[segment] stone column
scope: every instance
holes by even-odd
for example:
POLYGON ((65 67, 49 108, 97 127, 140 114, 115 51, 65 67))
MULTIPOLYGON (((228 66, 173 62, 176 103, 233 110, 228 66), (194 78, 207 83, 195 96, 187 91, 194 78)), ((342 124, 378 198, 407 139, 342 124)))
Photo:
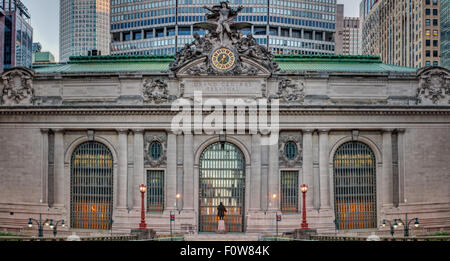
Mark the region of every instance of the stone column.
POLYGON ((405 129, 397 129, 398 135, 398 153, 399 183, 399 202, 400 204, 404 203, 405 196, 404 195, 405 172, 404 163, 404 141, 405 129))
MULTIPOLYGON (((312 137, 313 129, 302 129, 303 137, 303 183, 306 184, 311 192, 315 190, 313 179, 313 150, 312 137)), ((309 193, 306 198, 306 203, 307 207, 313 207, 313 193, 309 193)))
POLYGON ((167 186, 166 197, 167 209, 171 210, 175 208, 177 189, 177 137, 174 133, 169 130, 167 133, 167 171, 166 175, 167 179, 167 186))
POLYGON ((393 178, 392 155, 392 129, 384 129, 382 134, 383 138, 382 161, 382 166, 383 171, 382 172, 383 176, 382 181, 382 188, 384 197, 383 198, 383 204, 393 204, 393 178))
POLYGON ((141 201, 139 188, 140 184, 144 184, 144 157, 143 153, 144 149, 143 138, 144 129, 133 129, 134 137, 134 180, 132 188, 133 202, 133 207, 140 209, 141 201))
POLYGON ((194 204, 194 183, 193 166, 194 162, 193 147, 193 135, 189 133, 190 134, 184 133, 184 144, 183 148, 184 152, 183 159, 184 185, 183 193, 184 191, 183 200, 183 209, 189 210, 193 210, 194 204))
MULTIPOLYGON (((274 211, 278 209, 280 197, 279 192, 279 174, 278 147, 278 143, 277 143, 273 145, 269 145, 269 178, 268 176, 269 182, 269 195, 267 195, 269 198, 269 202, 271 202, 272 203, 269 209, 274 211), (274 200, 272 197, 273 193, 277 195, 277 198, 274 200)), ((271 139, 275 138, 273 136, 279 134, 270 133, 270 139, 271 139)))
POLYGON ((320 208, 330 208, 329 199, 329 190, 328 186, 329 182, 328 177, 329 172, 328 163, 329 150, 328 149, 328 135, 329 129, 320 129, 319 132, 319 170, 320 178, 319 176, 320 182, 320 208))
POLYGON ((251 184, 250 191, 250 205, 249 207, 250 211, 255 211, 259 210, 260 205, 260 201, 261 193, 260 195, 261 181, 261 138, 260 134, 253 134, 252 137, 251 154, 251 169, 250 186, 251 184))
POLYGON ((41 182, 41 194, 40 203, 48 203, 48 167, 49 163, 48 159, 49 151, 48 135, 49 129, 41 129, 42 137, 42 155, 41 182))
POLYGON ((55 164, 54 171, 54 206, 63 206, 65 201, 64 192, 64 129, 54 129, 55 136, 54 149, 54 160, 55 164))
MULTIPOLYGON (((261 146, 261 189, 260 193, 261 205, 261 209, 263 210, 267 210, 268 202, 269 189, 268 188, 268 179, 269 163, 268 165, 269 159, 269 150, 268 146, 261 146)), ((268 135, 264 135, 260 138, 263 139, 268 139, 268 135)))
POLYGON ((128 162, 128 129, 117 129, 118 135, 118 177, 117 208, 125 208, 127 201, 127 184, 128 162))

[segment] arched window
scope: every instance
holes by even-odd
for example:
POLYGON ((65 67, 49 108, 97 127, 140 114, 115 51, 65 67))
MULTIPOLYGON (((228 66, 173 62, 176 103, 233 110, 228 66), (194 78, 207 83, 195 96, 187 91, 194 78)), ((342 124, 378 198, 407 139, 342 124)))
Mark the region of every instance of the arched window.
POLYGON ((241 150, 235 144, 228 142, 217 142, 208 146, 202 153, 200 157, 199 168, 199 232, 216 232, 218 224, 217 213, 217 208, 221 201, 227 210, 224 220, 227 232, 244 232, 245 204, 245 159, 241 150))
POLYGON ((340 146, 335 153, 333 162, 334 180, 334 204, 336 219, 336 229, 353 229, 374 228, 377 226, 376 197, 376 160, 373 152, 366 144, 356 141, 350 141, 340 146))
POLYGON ((109 230, 112 222, 113 196, 113 158, 111 152, 104 144, 94 141, 89 141, 78 146, 72 154, 71 163, 70 193, 71 205, 70 220, 71 228, 109 230))

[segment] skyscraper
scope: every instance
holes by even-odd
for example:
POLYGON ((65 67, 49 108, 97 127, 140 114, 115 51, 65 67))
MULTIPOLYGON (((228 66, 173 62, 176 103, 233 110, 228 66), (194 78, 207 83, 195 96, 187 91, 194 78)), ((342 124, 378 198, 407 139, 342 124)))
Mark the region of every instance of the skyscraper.
POLYGON ((110 34, 109 30, 110 24, 110 0, 60 0, 60 62, 66 62, 70 56, 88 55, 88 51, 95 50, 99 51, 104 55, 109 54, 110 34))
MULTIPOLYGON (((204 4, 210 6, 222 2, 219 0, 111 0, 111 31, 112 37, 111 54, 173 54, 182 47, 193 40, 194 33, 205 34, 204 30, 197 28, 192 24, 205 21, 205 14, 207 10, 203 8, 204 4)), ((236 22, 248 22, 253 24, 252 28, 241 29, 244 34, 253 33, 258 43, 269 47, 274 54, 287 54, 291 53, 306 54, 335 54, 335 48, 334 38, 336 15, 336 0, 303 0, 297 1, 253 0, 230 0, 229 5, 235 9, 242 4, 244 8, 236 18, 236 22)))
POLYGON ((0 0, 0 35, 1 33, 0 42, 0 58, 1 60, 0 71, 18 66, 31 67, 32 61, 32 47, 33 29, 31 26, 31 16, 28 10, 20 0, 0 0))
POLYGON ((441 41, 440 45, 441 51, 441 66, 450 69, 450 4, 450 0, 441 0, 440 6, 441 14, 440 20, 441 32, 441 41))
POLYGON ((384 63, 412 67, 436 66, 440 65, 441 50, 440 48, 441 34, 440 17, 441 13, 439 10, 441 0, 421 0, 403 1, 385 0, 381 1, 371 0, 363 0, 361 4, 360 18, 362 23, 363 54, 374 55, 379 55, 384 63))
POLYGON ((360 25, 359 18, 355 17, 344 17, 344 5, 342 4, 337 5, 336 26, 336 54, 357 55, 361 55, 361 43, 362 41, 360 31, 360 25))

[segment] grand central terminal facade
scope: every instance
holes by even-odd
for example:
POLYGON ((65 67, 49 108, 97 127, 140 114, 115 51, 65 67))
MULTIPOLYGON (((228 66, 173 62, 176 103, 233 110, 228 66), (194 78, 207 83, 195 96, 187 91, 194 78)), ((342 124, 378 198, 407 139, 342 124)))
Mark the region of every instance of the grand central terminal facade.
POLYGON ((227 232, 268 233, 273 230, 276 214, 283 215, 278 230, 285 232, 300 228, 302 209, 301 184, 307 184, 306 207, 309 226, 319 232, 378 231, 383 220, 402 218, 407 214, 420 220, 421 229, 448 229, 450 225, 450 71, 439 66, 416 69, 382 64, 377 56, 316 56, 286 55, 274 56, 252 38, 238 33, 239 26, 232 24, 230 31, 210 29, 210 33, 185 46, 176 56, 108 56, 74 57, 66 64, 36 66, 32 69, 14 68, 2 73, 0 116, 0 230, 22 231, 31 217, 43 216, 65 220, 68 231, 100 231, 129 232, 140 223, 141 203, 140 184, 146 184, 145 209, 147 226, 161 233, 168 233, 170 213, 176 216, 175 229, 194 233, 215 232, 217 228, 217 207, 221 201, 227 209, 225 220, 227 232), (222 118, 225 125, 208 130, 204 124, 222 118), (244 109, 225 106, 230 99, 244 103, 244 109), (173 127, 177 120, 182 128, 173 127))

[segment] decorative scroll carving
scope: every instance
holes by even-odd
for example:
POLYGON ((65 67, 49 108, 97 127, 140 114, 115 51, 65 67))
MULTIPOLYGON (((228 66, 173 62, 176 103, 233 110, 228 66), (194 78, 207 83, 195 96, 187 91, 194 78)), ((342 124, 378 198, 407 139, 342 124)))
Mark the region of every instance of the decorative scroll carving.
POLYGON ((159 167, 166 164, 167 158, 166 154, 167 148, 167 139, 165 133, 157 132, 146 132, 144 136, 144 165, 149 165, 152 167, 159 167), (161 156, 157 159, 153 159, 150 155, 150 146, 155 140, 161 144, 161 156))
POLYGON ((450 73, 447 69, 439 67, 431 67, 423 70, 419 72, 419 87, 416 92, 417 104, 430 105, 446 105, 450 104, 450 73))
POLYGON ((34 74, 31 70, 24 68, 14 68, 3 73, 1 77, 3 81, 3 89, 1 99, 2 97, 2 104, 7 106, 16 105, 31 105, 34 99, 33 78, 34 74))
POLYGON ((231 9, 226 2, 221 2, 220 4, 211 8, 204 7, 213 13, 206 15, 207 21, 193 25, 207 30, 211 32, 202 37, 197 34, 194 35, 194 41, 184 46, 176 55, 175 60, 169 65, 170 71, 177 72, 183 67, 194 61, 199 61, 190 68, 186 70, 186 74, 199 75, 209 74, 218 75, 256 75, 260 69, 256 66, 261 66, 271 73, 279 71, 278 64, 273 60, 273 56, 266 47, 258 44, 255 38, 251 35, 244 36, 242 33, 238 32, 239 29, 251 27, 251 23, 235 23, 234 19, 243 7, 240 7, 236 10, 231 9), (231 57, 231 61, 225 55, 221 61, 229 62, 229 65, 224 68, 217 68, 217 60, 215 64, 213 60, 217 58, 217 50, 225 49, 231 57), (244 61, 246 58, 250 63, 244 61))
POLYGON ((174 99, 174 96, 169 95, 168 92, 168 86, 166 82, 161 79, 156 79, 152 80, 147 78, 144 82, 143 87, 143 92, 144 102, 151 103, 160 103, 169 101, 174 99))
POLYGON ((296 165, 301 165, 303 157, 302 152, 302 139, 300 135, 292 135, 284 134, 280 136, 279 141, 279 162, 280 166, 288 167, 292 167, 296 165), (285 151, 286 143, 288 143, 289 142, 294 142, 297 146, 297 154, 295 158, 291 159, 287 158, 286 155, 285 151))
POLYGON ((292 83, 292 80, 285 78, 280 81, 278 85, 278 91, 276 95, 272 95, 269 100, 276 99, 281 99, 286 102, 291 103, 296 102, 303 103, 305 95, 304 88, 304 84, 302 83, 299 85, 292 83))

